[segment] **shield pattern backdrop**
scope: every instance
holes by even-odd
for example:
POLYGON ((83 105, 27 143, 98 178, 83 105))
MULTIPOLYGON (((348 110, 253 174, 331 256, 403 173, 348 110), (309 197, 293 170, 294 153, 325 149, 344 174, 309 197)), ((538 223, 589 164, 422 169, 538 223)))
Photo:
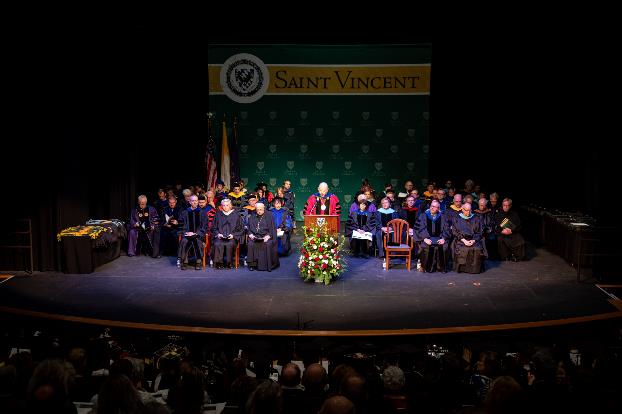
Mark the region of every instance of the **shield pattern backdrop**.
MULTIPOLYGON (((225 95, 209 94, 209 108, 219 122, 225 116, 229 129, 234 115, 238 122, 238 139, 241 176, 251 191, 258 182, 266 182, 273 193, 286 179, 292 181, 292 189, 296 194, 296 218, 301 221, 301 212, 309 195, 316 191, 320 182, 328 183, 330 190, 338 196, 342 205, 342 220, 347 219, 347 213, 363 179, 367 178, 377 191, 382 191, 386 183, 392 183, 398 191, 403 188, 404 180, 411 179, 420 190, 427 183, 429 128, 429 95, 296 95, 266 95, 255 102, 248 104, 234 102, 225 95)), ((324 56, 320 50, 293 46, 274 48, 258 46, 227 46, 209 46, 209 64, 222 64, 229 56, 239 53, 251 53, 259 57, 267 64, 286 64, 292 62, 311 64, 368 64, 429 63, 430 48, 395 46, 372 46, 371 49, 383 48, 380 56, 370 60, 370 47, 352 46, 331 47, 324 56)), ((222 136, 221 131, 216 131, 215 137, 222 136)))

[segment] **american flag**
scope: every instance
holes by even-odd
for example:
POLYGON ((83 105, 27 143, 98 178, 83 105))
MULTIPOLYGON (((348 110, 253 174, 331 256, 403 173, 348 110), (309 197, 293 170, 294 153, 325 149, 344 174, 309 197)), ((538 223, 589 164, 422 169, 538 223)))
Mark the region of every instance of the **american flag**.
POLYGON ((215 155, 215 141, 213 136, 213 132, 211 114, 208 114, 208 141, 206 151, 206 157, 207 179, 206 183, 207 189, 211 189, 215 188, 217 179, 218 172, 216 164, 215 155))

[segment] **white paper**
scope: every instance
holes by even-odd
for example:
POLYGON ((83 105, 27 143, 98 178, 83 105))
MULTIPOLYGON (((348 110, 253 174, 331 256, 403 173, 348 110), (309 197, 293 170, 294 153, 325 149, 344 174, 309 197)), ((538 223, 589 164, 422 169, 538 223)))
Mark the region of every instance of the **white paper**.
POLYGON ((407 193, 401 192, 398 194, 398 198, 405 198, 409 195, 407 193))
POLYGON ((329 371, 329 361, 327 360, 322 360, 321 363, 322 367, 326 370, 327 374, 329 371))
POLYGON ((589 226, 589 224, 585 223, 578 222, 576 223, 570 223, 571 225, 576 226, 589 226))
POLYGON ((284 231, 281 229, 277 229, 277 237, 282 237, 284 235, 284 231))
POLYGON ((368 232, 363 233, 359 233, 359 232, 355 230, 352 234, 352 238, 355 239, 367 240, 371 241, 372 239, 372 233, 368 232))

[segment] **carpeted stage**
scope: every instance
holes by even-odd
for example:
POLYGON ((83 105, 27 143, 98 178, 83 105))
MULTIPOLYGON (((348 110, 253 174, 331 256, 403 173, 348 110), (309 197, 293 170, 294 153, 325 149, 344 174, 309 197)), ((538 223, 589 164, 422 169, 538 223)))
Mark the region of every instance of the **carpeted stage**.
POLYGON ((480 275, 407 272, 404 264, 385 272, 379 259, 348 258, 349 269, 341 278, 329 286, 304 282, 297 273, 297 253, 281 259, 281 267, 271 272, 250 272, 246 267, 235 270, 178 270, 174 258, 122 257, 97 269, 95 273, 86 275, 51 273, 20 274, 0 284, 0 310, 25 315, 120 326, 200 332, 291 335, 366 335, 462 332, 552 325, 621 317, 622 313, 604 292, 592 283, 576 283, 575 270, 558 257, 544 250, 537 250, 528 262, 487 262, 487 270, 480 275))

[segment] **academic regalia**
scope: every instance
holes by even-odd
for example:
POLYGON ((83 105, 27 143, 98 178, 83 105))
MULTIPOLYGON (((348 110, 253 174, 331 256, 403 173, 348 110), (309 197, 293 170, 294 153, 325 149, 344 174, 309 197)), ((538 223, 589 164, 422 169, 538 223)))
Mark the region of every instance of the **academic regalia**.
POLYGON ((267 242, 254 240, 248 237, 248 245, 247 266, 253 267, 257 270, 265 270, 270 271, 280 265, 277 248, 277 233, 273 215, 270 211, 265 211, 263 215, 254 214, 249 217, 248 230, 248 236, 252 235, 260 239, 269 234, 270 238, 267 242))
POLYGON ((179 234, 181 238, 178 252, 178 256, 181 260, 181 264, 187 264, 189 249, 193 248, 197 264, 202 260, 203 256, 204 245, 207 228, 207 215, 199 208, 193 209, 189 208, 181 211, 180 218, 182 224, 179 229, 179 234), (196 235, 189 237, 185 236, 186 231, 196 233, 196 235))
POLYGON ((410 228, 413 229, 415 228, 416 221, 419 214, 419 208, 412 206, 414 207, 403 207, 400 212, 399 212, 402 219, 406 220, 409 224, 410 228))
POLYGON ((225 214, 222 210, 216 212, 211 231, 213 243, 213 260, 215 265, 222 265, 225 253, 227 256, 227 264, 232 265, 232 260, 234 251, 243 233, 242 219, 239 213, 234 210, 230 210, 229 214, 225 214), (216 236, 220 233, 225 237, 233 234, 233 239, 221 239, 216 236))
POLYGON ((147 206, 143 209, 137 207, 131 210, 128 248, 127 256, 133 256, 141 252, 137 252, 136 249, 139 239, 148 245, 148 249, 152 257, 159 257, 159 251, 160 236, 159 227, 159 218, 156 209, 151 206, 147 206), (134 226, 138 223, 140 227, 134 226))
POLYGON ((283 197, 285 202, 284 207, 288 209, 289 214, 292 220, 292 223, 294 223, 295 217, 295 194, 293 191, 289 190, 285 190, 284 192, 284 196, 283 197))
POLYGON ((168 205, 168 199, 157 199, 153 204, 153 205, 157 212, 159 217, 161 217, 164 210, 168 205))
POLYGON ((181 224, 180 218, 181 212, 181 207, 177 204, 174 209, 167 205, 163 210, 160 216, 160 221, 162 224, 160 234, 160 252, 166 255, 171 254, 172 251, 175 255, 178 251, 178 229, 181 224), (170 220, 176 220, 179 224, 174 224, 170 223, 170 220))
POLYGON ((231 200, 232 205, 236 211, 240 212, 243 204, 244 198, 244 194, 240 192, 237 196, 234 192, 230 192, 227 197, 231 200))
POLYGON ((500 209, 495 217, 495 224, 494 231, 497 237, 498 249, 499 254, 502 260, 508 259, 513 255, 518 260, 523 260, 525 255, 525 241, 520 233, 521 229, 521 221, 519 215, 511 209, 507 213, 500 209), (511 224, 512 234, 508 235, 503 234, 501 225, 506 218, 511 224))
POLYGON ((375 235, 376 237, 376 243, 380 256, 380 257, 384 257, 384 244, 383 240, 384 234, 382 231, 382 227, 387 227, 387 223, 392 220, 400 218, 398 212, 391 208, 388 209, 380 208, 374 213, 375 216, 374 223, 376 227, 375 235))
MULTIPOLYGON (((375 213, 377 210, 376 206, 372 203, 367 200, 365 200, 367 207, 365 211, 367 211, 370 213, 375 213)), ((356 201, 351 204, 350 210, 349 208, 349 213, 351 213, 359 211, 359 203, 360 202, 356 201)))
POLYGON ((439 202, 439 210, 443 213, 448 209, 451 203, 447 198, 442 199, 444 200, 438 200, 439 202))
POLYGON ((305 208, 305 215, 335 215, 341 213, 341 208, 338 197, 329 192, 322 196, 318 193, 313 193, 308 199, 305 208))
POLYGON ((450 238, 449 229, 449 224, 445 215, 439 211, 436 215, 432 215, 429 209, 419 215, 416 222, 414 232, 414 240, 416 241, 420 251, 421 268, 426 272, 433 272, 437 270, 445 273, 447 269, 447 254, 450 238), (445 243, 441 245, 435 243, 440 238, 445 239, 445 243), (424 242, 426 238, 431 239, 433 242, 430 246, 424 242))
POLYGON ((352 253, 355 257, 359 255, 359 251, 363 257, 366 257, 369 250, 369 242, 366 240, 352 238, 353 232, 359 229, 374 234, 376 229, 375 218, 375 214, 366 210, 364 212, 358 209, 355 211, 350 213, 347 220, 345 236, 350 238, 350 245, 352 253))
POLYGON ((482 224, 480 218, 472 212, 469 217, 465 217, 461 212, 454 216, 452 223, 452 234, 454 238, 453 245, 453 250, 454 270, 457 272, 480 273, 482 269, 482 264, 486 254, 485 245, 482 236, 482 224), (476 241, 472 246, 467 246, 460 240, 463 239, 476 241))
POLYGON ((293 227, 292 221, 289 213, 288 209, 284 208, 279 209, 273 208, 270 211, 274 218, 275 225, 277 229, 281 229, 285 232, 282 237, 278 237, 278 253, 280 256, 284 256, 288 255, 291 249, 291 231, 293 227))
POLYGON ((496 257, 497 247, 496 235, 494 231, 494 224, 495 226, 492 210, 486 207, 483 211, 478 209, 472 211, 479 216, 482 223, 483 233, 483 237, 487 255, 488 258, 492 259, 493 255, 496 257))

